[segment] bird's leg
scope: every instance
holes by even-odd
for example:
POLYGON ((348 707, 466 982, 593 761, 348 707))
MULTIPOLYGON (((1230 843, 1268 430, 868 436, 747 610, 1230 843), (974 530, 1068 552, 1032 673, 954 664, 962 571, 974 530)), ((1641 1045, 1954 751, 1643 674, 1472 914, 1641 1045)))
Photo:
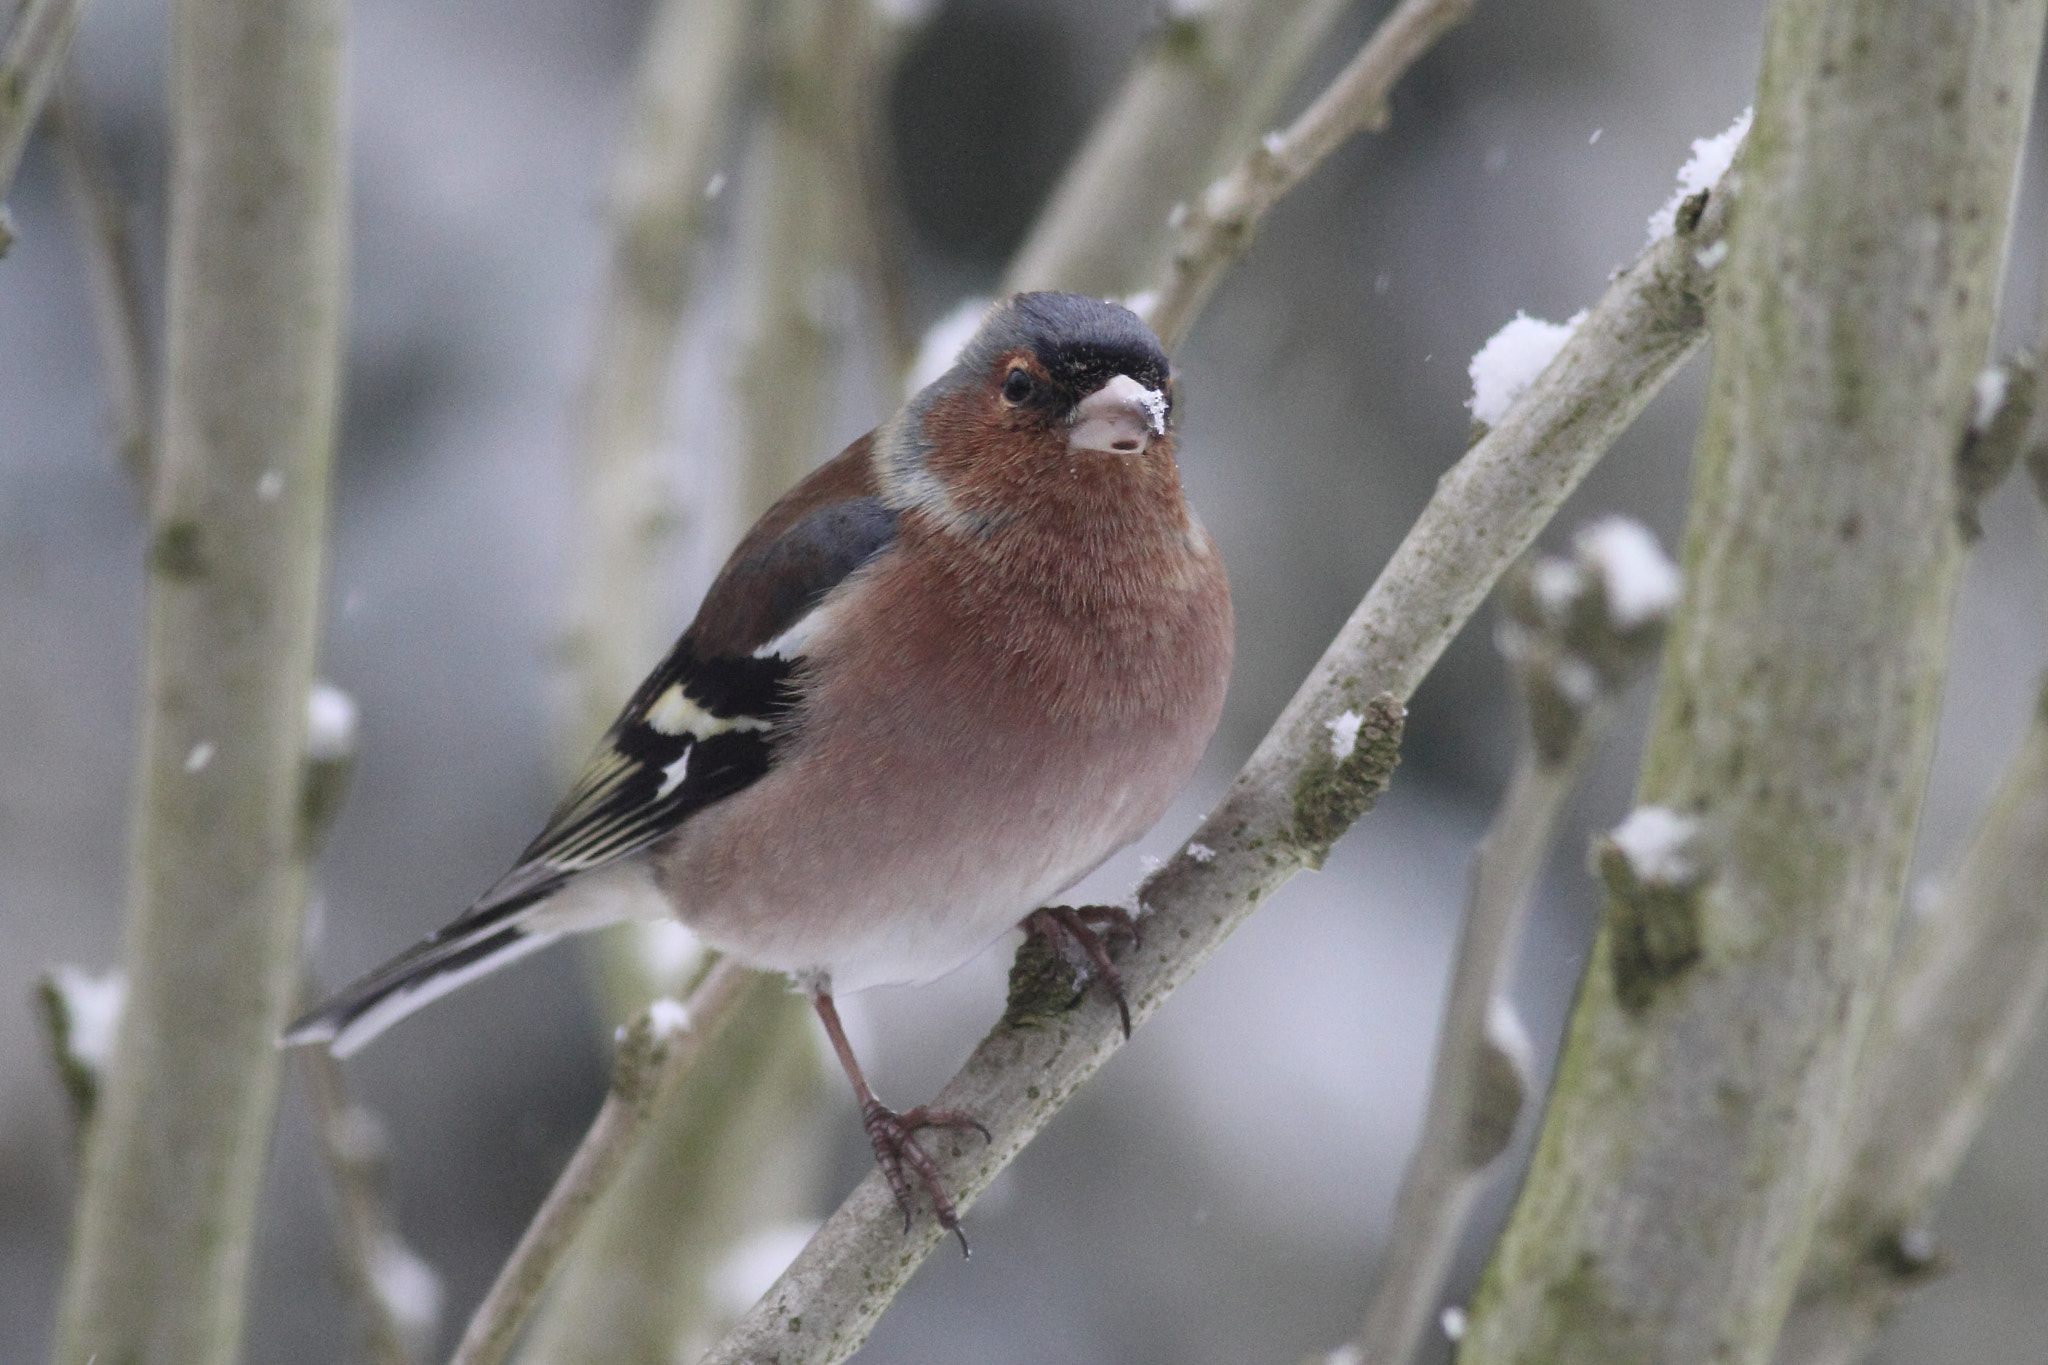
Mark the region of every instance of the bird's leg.
POLYGON ((912 1139, 917 1131, 929 1128, 973 1129, 987 1141, 993 1141, 989 1130, 971 1115, 959 1110, 934 1110, 922 1105, 899 1114, 882 1105, 870 1088, 848 1042, 831 994, 821 989, 812 993, 814 1007, 854 1090, 876 1161, 903 1213, 906 1233, 911 1227, 913 1211, 909 1182, 904 1169, 907 1165, 929 1193, 940 1225, 959 1239, 964 1255, 971 1254, 956 1209, 933 1160, 912 1139))
POLYGON ((1123 976, 1111 958, 1110 945, 1121 940, 1137 945, 1141 939, 1135 919, 1128 910, 1110 906, 1049 906, 1033 911, 1023 922, 1027 932, 1040 934, 1057 947, 1063 940, 1071 943, 1085 955, 1096 978, 1101 981, 1117 1005, 1125 1038, 1130 1038, 1132 1027, 1123 976))

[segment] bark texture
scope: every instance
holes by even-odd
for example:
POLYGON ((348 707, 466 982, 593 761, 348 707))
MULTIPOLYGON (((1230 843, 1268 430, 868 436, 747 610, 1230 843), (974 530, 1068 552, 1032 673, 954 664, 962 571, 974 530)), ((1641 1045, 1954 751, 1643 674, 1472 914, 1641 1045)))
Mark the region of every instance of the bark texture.
POLYGON ((182 0, 173 19, 173 145, 165 378, 159 477, 151 498, 146 674, 125 966, 130 986, 111 1076, 92 1130, 55 1355, 67 1365, 224 1365, 237 1357, 254 1210, 273 1120, 280 1057, 274 1042, 295 995, 306 867, 298 852, 308 698, 316 646, 343 298, 345 182, 342 125, 343 10, 339 0, 182 0))
POLYGON ((1767 1361, 1800 1273, 1847 1118, 1859 1048, 1883 982, 1932 739, 1959 551, 1956 456, 1986 351, 2015 157, 2026 114, 2043 10, 2037 0, 1778 0, 1769 14, 1762 79, 1713 326, 1716 354, 1685 551, 1686 594, 1667 651, 1639 797, 1695 819, 1700 877, 1672 895, 1618 876, 1569 1031, 1544 1131, 1522 1198, 1484 1279, 1460 1361, 1767 1361))

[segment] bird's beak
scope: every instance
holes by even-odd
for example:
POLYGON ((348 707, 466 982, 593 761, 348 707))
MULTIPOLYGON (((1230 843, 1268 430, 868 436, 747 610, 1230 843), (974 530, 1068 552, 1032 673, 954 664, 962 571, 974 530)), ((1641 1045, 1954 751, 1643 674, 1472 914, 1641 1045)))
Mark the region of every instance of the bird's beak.
POLYGON ((1165 434, 1167 403, 1164 393, 1149 388, 1121 373, 1079 403, 1075 409, 1069 443, 1070 449, 1133 457, 1143 454, 1155 436, 1165 434))

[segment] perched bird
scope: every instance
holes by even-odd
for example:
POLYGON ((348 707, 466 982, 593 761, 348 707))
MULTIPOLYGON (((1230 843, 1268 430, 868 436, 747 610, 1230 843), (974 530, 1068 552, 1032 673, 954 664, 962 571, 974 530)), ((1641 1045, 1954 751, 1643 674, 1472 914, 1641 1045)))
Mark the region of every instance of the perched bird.
POLYGON ((286 1043, 324 1042, 342 1056, 436 996, 568 933, 642 914, 674 913, 709 945, 749 965, 790 973, 808 992, 852 1083, 877 1160, 909 1219, 908 1166, 929 1191, 941 1224, 958 1233, 953 1205, 913 1134, 924 1127, 980 1127, 958 1111, 890 1111, 874 1097, 846 1041, 832 996, 880 984, 927 981, 960 965, 1022 919, 1068 936, 1116 981, 1092 914, 1039 908, 1149 829, 1193 771, 1218 721, 1232 657, 1232 609, 1223 564, 1183 495, 1175 459, 1169 362, 1139 317, 1114 303, 1067 294, 1026 293, 996 305, 950 370, 776 503, 734 550, 680 641, 633 696, 566 798, 514 867, 458 919, 292 1025, 286 1043))

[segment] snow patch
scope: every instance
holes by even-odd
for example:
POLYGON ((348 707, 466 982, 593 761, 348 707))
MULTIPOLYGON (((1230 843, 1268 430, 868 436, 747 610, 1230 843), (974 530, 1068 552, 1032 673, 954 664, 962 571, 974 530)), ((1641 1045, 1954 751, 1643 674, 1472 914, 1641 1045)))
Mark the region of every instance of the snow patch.
POLYGON ((647 1013, 654 1038, 658 1041, 668 1040, 688 1031, 691 1026, 691 1017, 686 1007, 679 1000, 665 996, 655 1000, 648 1006, 647 1013))
POLYGON ((759 1230, 736 1245, 708 1276, 707 1288, 716 1309, 729 1318, 739 1318, 760 1299, 791 1264, 820 1226, 816 1221, 778 1223, 759 1230))
POLYGON ((359 715, 359 708, 349 693, 325 681, 315 681, 308 696, 306 754, 313 761, 332 762, 348 758, 356 752, 359 715))
POLYGON ((2008 391, 2010 375, 2003 365, 1992 365, 1980 371, 1974 379, 1974 406, 1969 430, 1978 437, 1988 432, 2004 405, 2008 391))
POLYGON ((111 1059, 126 992, 125 976, 117 967, 97 976, 73 965, 61 964, 52 969, 48 976, 61 1001, 65 1017, 65 1047, 71 1057, 90 1070, 101 1073, 111 1059))
POLYGON ((1608 837, 1627 860, 1638 883, 1674 886, 1691 878, 1695 869, 1690 847, 1698 831, 1697 822, 1664 806, 1637 806, 1608 837))
POLYGON ((1453 1305, 1444 1308, 1439 1317, 1439 1325, 1446 1339, 1453 1342, 1460 1341, 1465 1333, 1467 1325, 1467 1312, 1461 1307, 1453 1305))
POLYGON ((1692 157, 1677 171, 1678 188, 1668 201, 1649 217, 1647 225, 1649 242, 1654 243, 1672 235, 1675 229, 1677 212, 1686 198, 1716 186, 1726 172, 1751 125, 1753 110, 1746 108, 1731 126, 1718 135, 1692 140, 1692 157))
POLYGON ((1358 736, 1365 717, 1355 711, 1347 710, 1334 719, 1324 723, 1331 733, 1330 747, 1333 756, 1339 763, 1347 760, 1355 752, 1358 736))
POLYGON ((1207 864, 1213 861, 1217 855, 1214 849, 1200 842, 1190 842, 1187 847, 1188 856, 1199 864, 1207 864))
POLYGON ((381 1235, 370 1253, 368 1271, 372 1290, 392 1321, 409 1340, 431 1340, 439 1325, 445 1295, 439 1274, 429 1264, 395 1235, 381 1235))
POLYGON ((188 753, 183 763, 184 770, 188 773, 197 773, 202 771, 211 763, 217 752, 217 747, 212 741, 202 741, 195 744, 188 753))
POLYGON ((1474 388, 1467 405, 1476 421, 1490 427, 1498 424, 1514 402, 1553 360, 1586 315, 1583 310, 1560 325, 1518 311, 1516 317, 1499 329, 1474 356, 1467 368, 1474 388))
POLYGON ((918 353, 906 381, 906 395, 914 395, 946 373, 952 366, 964 346, 971 340, 991 306, 991 300, 985 296, 969 296, 961 299, 952 310, 933 323, 924 334, 918 353))
POLYGON ((1573 539, 1578 556, 1599 574, 1604 587, 1609 620, 1616 630, 1626 632, 1669 613, 1678 603, 1682 587, 1679 570, 1647 529, 1632 518, 1612 515, 1582 528, 1573 539))

